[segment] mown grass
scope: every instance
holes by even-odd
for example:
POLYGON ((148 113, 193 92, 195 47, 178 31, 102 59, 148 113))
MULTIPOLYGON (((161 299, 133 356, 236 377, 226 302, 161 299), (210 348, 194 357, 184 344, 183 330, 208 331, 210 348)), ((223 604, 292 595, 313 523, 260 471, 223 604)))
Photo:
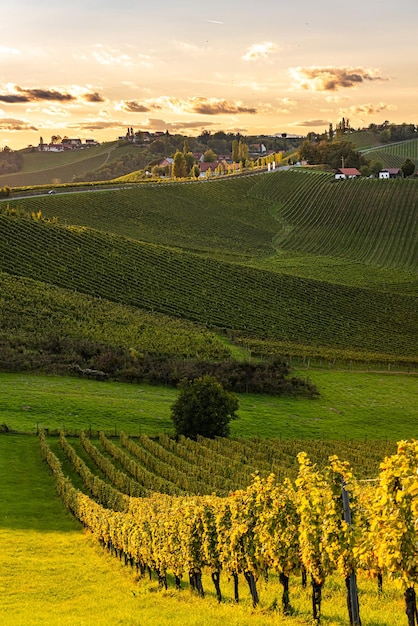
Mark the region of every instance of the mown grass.
MULTIPOLYGON (((320 389, 321 395, 318 400, 281 398, 263 395, 239 394, 239 418, 231 423, 231 436, 242 438, 254 437, 296 439, 385 439, 396 440, 418 436, 418 388, 416 375, 346 372, 312 370, 298 373, 308 377, 320 389)), ((110 434, 123 430, 129 434, 155 434, 159 432, 174 433, 170 417, 172 405, 178 392, 172 388, 100 382, 53 376, 41 376, 30 374, 2 374, 0 376, 0 422, 15 430, 34 433, 41 427, 71 431, 103 429, 110 434)))
MULTIPOLYGON (((203 600, 191 594, 185 581, 180 592, 175 591, 170 578, 168 591, 159 591, 157 580, 138 579, 135 573, 101 550, 63 507, 55 493, 53 479, 41 460, 37 437, 2 435, 0 439, 0 492, 2 504, 0 515, 0 561, 2 602, 0 606, 0 623, 5 626, 74 626, 113 626, 119 624, 135 626, 220 626, 226 624, 233 626, 271 626, 275 624, 300 626, 310 624, 311 604, 308 589, 303 591, 297 578, 291 579, 290 595, 295 614, 291 617, 284 617, 280 610, 281 587, 273 575, 267 586, 259 581, 260 606, 253 610, 244 580, 240 582, 240 605, 233 604, 232 584, 223 575, 221 582, 224 599, 222 605, 217 603, 209 576, 205 574, 202 581, 207 595, 203 600)), ((402 592, 386 579, 384 596, 378 597, 376 583, 359 578, 361 617, 367 626, 399 626, 405 623, 402 592)), ((322 623, 329 626, 346 625, 345 588, 342 580, 332 576, 327 582, 323 594, 322 623)))

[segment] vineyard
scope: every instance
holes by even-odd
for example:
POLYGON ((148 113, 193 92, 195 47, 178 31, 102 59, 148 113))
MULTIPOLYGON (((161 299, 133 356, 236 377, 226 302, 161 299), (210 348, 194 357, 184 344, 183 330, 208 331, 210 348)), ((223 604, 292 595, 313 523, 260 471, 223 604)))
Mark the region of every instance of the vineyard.
POLYGON ((59 288, 44 282, 14 276, 0 272, 0 310, 4 311, 0 336, 1 346, 0 362, 3 369, 7 369, 7 365, 16 361, 16 353, 23 352, 27 362, 43 353, 50 365, 61 362, 68 365, 74 361, 74 348, 78 345, 84 346, 84 350, 93 345, 101 346, 101 351, 137 350, 134 354, 149 353, 160 356, 176 356, 180 358, 200 358, 212 360, 220 360, 231 356, 230 350, 212 333, 203 326, 157 313, 152 313, 133 307, 59 288), (69 353, 65 355, 65 342, 69 348, 69 353))
POLYGON ((39 624, 23 616, 23 606, 37 603, 43 585, 32 583, 45 561, 47 598, 56 624, 90 623, 98 611, 97 624, 121 623, 196 626, 199 618, 209 625, 264 626, 274 624, 357 624, 356 576, 359 588, 359 610, 364 626, 416 626, 418 458, 417 441, 394 442, 416 436, 416 383, 418 323, 418 188, 415 180, 363 180, 334 183, 331 174, 301 169, 191 184, 148 185, 13 199, 0 203, 0 369, 17 373, 1 374, 0 425, 0 466, 4 515, 0 517, 0 554, 9 554, 3 614, 16 622, 39 624), (312 375, 320 397, 240 393, 239 418, 233 426, 234 439, 173 439, 169 408, 176 395, 166 375, 160 387, 150 386, 141 369, 144 360, 150 369, 168 363, 178 376, 197 360, 222 368, 235 359, 248 369, 282 361, 312 375), (61 535, 51 544, 60 514, 51 476, 42 463, 35 431, 63 502, 89 532, 61 535), (52 586, 65 546, 79 564, 69 561, 56 592, 52 586), (32 523, 46 508, 50 511, 33 548, 32 523), (102 383, 87 378, 91 374, 110 379, 122 361, 126 377, 102 383), (124 592, 111 609, 107 596, 123 587, 124 592), (66 622, 55 619, 58 608, 71 613, 66 622), (39 480, 50 483, 35 503, 39 480), (78 579, 88 591, 69 592, 78 579), (106 563, 117 574, 107 584, 106 563), (151 604, 155 607, 151 617, 142 611, 151 604), (29 448, 38 460, 29 466, 29 448), (95 549, 103 566, 92 558, 95 549), (56 551, 56 562, 47 560, 56 551))
POLYGON ((272 241, 276 249, 285 251, 332 258, 345 258, 369 265, 415 272, 418 262, 417 234, 418 230, 418 187, 413 180, 377 180, 361 179, 340 185, 331 180, 327 174, 316 173, 308 175, 302 172, 285 172, 269 179, 265 178, 249 192, 260 199, 265 198, 272 202, 274 214, 281 227, 272 241))
POLYGON ((417 278, 417 189, 415 181, 391 181, 364 180, 334 183, 328 174, 296 170, 239 179, 184 185, 142 186, 134 189, 79 193, 16 200, 0 214, 2 241, 0 261, 2 272, 39 281, 71 291, 197 323, 226 334, 240 346, 261 357, 281 351, 290 356, 403 363, 413 366, 416 359, 417 318, 416 314, 417 278), (41 218, 24 219, 24 214, 41 218))
MULTIPOLYGON (((155 573, 163 590, 171 583, 179 590, 185 587, 187 578, 191 589, 200 597, 206 596, 201 574, 207 570, 210 574, 218 601, 222 603, 222 579, 230 577, 234 582, 235 603, 240 601, 240 584, 248 585, 254 608, 259 604, 258 586, 276 576, 283 586, 281 614, 292 615, 292 588, 296 577, 311 585, 314 623, 320 624, 324 590, 331 575, 338 575, 346 582, 350 624, 360 624, 356 591, 356 574, 373 576, 382 593, 386 579, 394 578, 404 592, 408 626, 414 626, 416 611, 415 585, 417 581, 418 445, 416 441, 401 441, 395 451, 391 445, 369 446, 370 455, 362 478, 355 477, 350 462, 341 462, 336 454, 339 444, 309 443, 311 461, 296 442, 181 440, 176 442, 165 435, 154 439, 144 436, 134 440, 122 434, 118 442, 109 440, 103 433, 95 443, 82 432, 78 441, 70 442, 62 433, 58 442, 40 433, 43 457, 54 474, 58 491, 64 503, 106 550, 121 559, 139 575, 155 573), (375 478, 378 454, 389 454, 380 465, 380 474, 375 478), (273 470, 287 467, 281 475, 275 475, 273 470), (344 500, 350 503, 348 518, 344 500), (64 475, 78 476, 73 482, 64 475)), ((345 449, 360 466, 364 453, 358 444, 345 449)))
POLYGON ((416 299, 410 296, 375 291, 371 302, 369 290, 304 279, 177 252, 169 248, 134 241, 82 227, 64 227, 54 224, 0 215, 0 232, 2 240, 1 270, 75 291, 205 324, 209 326, 272 339, 288 340, 298 338, 299 343, 365 351, 386 356, 416 357, 415 340, 417 336, 416 299))
POLYGON ((418 140, 412 139, 413 140, 404 141, 393 144, 392 145, 382 146, 368 150, 364 150, 364 154, 369 158, 380 161, 384 164, 385 167, 400 167, 403 162, 408 158, 412 160, 416 164, 418 164, 418 140))

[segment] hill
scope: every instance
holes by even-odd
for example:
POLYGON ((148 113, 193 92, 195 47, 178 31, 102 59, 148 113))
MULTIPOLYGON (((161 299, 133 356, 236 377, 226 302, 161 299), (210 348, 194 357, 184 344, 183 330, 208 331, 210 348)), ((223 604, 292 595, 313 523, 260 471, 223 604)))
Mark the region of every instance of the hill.
POLYGON ((334 184, 328 174, 296 170, 232 180, 184 185, 140 186, 134 189, 17 200, 11 204, 31 214, 41 209, 46 218, 58 214, 58 223, 6 215, 0 217, 2 244, 1 270, 5 272, 120 303, 207 325, 261 354, 281 353, 353 359, 415 363, 417 354, 417 233, 416 229, 418 189, 414 181, 385 181, 365 180, 334 184))
POLYGON ((19 187, 49 185, 57 185, 74 181, 109 180, 126 173, 145 167, 148 162, 157 156, 148 149, 143 149, 135 145, 125 145, 118 142, 107 142, 97 146, 60 152, 21 151, 23 158, 23 165, 21 171, 11 174, 0 175, 0 186, 19 187))
POLYGON ((418 139, 413 139, 411 140, 403 141, 390 144, 366 149, 361 151, 365 156, 376 161, 381 161, 385 167, 400 167, 407 158, 411 159, 418 167, 418 139))

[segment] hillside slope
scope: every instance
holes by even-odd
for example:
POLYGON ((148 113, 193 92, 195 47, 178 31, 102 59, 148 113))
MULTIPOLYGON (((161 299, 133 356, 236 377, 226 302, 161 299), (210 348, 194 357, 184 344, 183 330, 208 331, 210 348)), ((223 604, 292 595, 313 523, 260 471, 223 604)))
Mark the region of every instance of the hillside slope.
POLYGON ((418 227, 418 187, 415 181, 379 181, 367 180, 333 183, 331 175, 299 169, 238 179, 183 185, 139 186, 133 189, 54 195, 4 203, 0 221, 1 250, 0 267, 2 271, 115 302, 197 322, 225 332, 231 337, 267 340, 284 346, 291 355, 293 346, 304 346, 304 351, 338 350, 373 355, 375 359, 404 358, 416 360, 418 340, 418 227), (58 223, 27 217, 40 211, 48 218, 58 215, 58 223), (12 215, 15 206, 22 216, 12 215))
POLYGON ((212 327, 235 330, 252 335, 316 345, 336 346, 379 353, 415 356, 418 333, 418 320, 416 316, 416 298, 352 287, 339 286, 214 260, 152 244, 141 243, 82 227, 67 227, 12 217, 0 216, 0 236, 2 240, 1 270, 107 299, 204 323, 212 327))

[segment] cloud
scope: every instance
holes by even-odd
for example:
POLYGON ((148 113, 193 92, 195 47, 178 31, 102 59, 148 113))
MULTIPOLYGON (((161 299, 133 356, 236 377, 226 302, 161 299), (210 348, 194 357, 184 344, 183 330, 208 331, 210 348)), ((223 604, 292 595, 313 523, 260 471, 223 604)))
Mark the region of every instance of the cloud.
POLYGON ((41 106, 29 107, 25 110, 27 114, 34 114, 41 113, 50 117, 70 117, 71 115, 70 111, 66 108, 58 107, 52 104, 46 107, 41 106))
POLYGON ((20 103, 28 103, 41 101, 70 102, 75 102, 78 97, 88 102, 103 102, 104 100, 102 96, 96 92, 86 92, 82 88, 74 87, 75 94, 68 91, 64 91, 54 88, 50 89, 42 88, 23 88, 15 85, 9 87, 9 93, 0 93, 0 102, 11 104, 20 103))
POLYGON ((177 132, 182 130, 191 129, 204 129, 208 126, 214 125, 214 122, 209 121, 189 121, 167 122, 161 119, 150 118, 143 126, 150 130, 161 131, 165 131, 165 130, 177 132))
POLYGON ((8 47, 0 45, 0 55, 2 56, 19 55, 22 53, 17 49, 8 47))
POLYGON ((127 54, 119 50, 104 46, 101 44, 97 44, 93 49, 92 54, 95 61, 101 65, 112 66, 118 66, 131 67, 137 65, 148 68, 152 68, 154 64, 153 60, 148 54, 138 53, 135 55, 127 54))
POLYGON ((174 46, 179 50, 188 54, 192 53, 194 54, 206 52, 206 48, 203 48, 198 46, 194 44, 183 41, 174 41, 174 46))
POLYGON ((178 113, 187 113, 207 115, 221 115, 254 114, 258 112, 257 108, 244 105, 241 101, 229 101, 224 99, 200 97, 193 97, 184 99, 168 96, 158 96, 160 97, 147 99, 142 103, 138 103, 134 101, 123 101, 115 106, 120 110, 125 110, 142 112, 140 108, 145 107, 149 110, 169 110, 178 113))
POLYGON ((311 119, 313 120, 298 121, 291 124, 292 126, 309 127, 328 126, 330 122, 328 121, 330 120, 318 119, 311 119))
POLYGON ((373 115, 381 112, 387 110, 392 110, 396 109, 396 105, 392 105, 382 102, 375 104, 370 104, 354 105, 343 110, 341 110, 342 115, 359 116, 364 116, 373 115))
POLYGON ((301 89, 315 91, 336 91, 341 88, 350 88, 360 85, 366 81, 377 81, 388 80, 379 76, 378 70, 365 68, 339 67, 322 67, 313 66, 309 67, 301 67, 289 68, 289 71, 294 80, 294 87, 301 89))
POLYGON ((94 58, 99 64, 104 65, 117 65, 132 66, 133 64, 132 57, 115 49, 107 48, 101 45, 97 45, 92 53, 94 58))
POLYGON ((127 101, 122 103, 121 108, 126 111, 130 112, 139 113, 149 112, 150 108, 146 106, 135 101, 127 101))
POLYGON ((119 120, 106 121, 98 119, 87 122, 76 123, 68 124, 67 127, 69 129, 76 129, 88 131, 94 131, 112 129, 123 129, 126 127, 126 123, 119 120))
POLYGON ((105 101, 105 99, 99 93, 95 92, 91 93, 87 93, 82 96, 82 97, 86 102, 93 103, 100 103, 105 101))
POLYGON ((242 58, 245 61, 250 61, 267 60, 269 55, 273 53, 278 49, 278 45, 272 42, 265 42, 251 45, 247 51, 242 58))
POLYGON ((29 130, 38 131, 38 128, 22 120, 15 119, 11 118, 0 118, 0 130, 5 131, 27 131, 29 130))
POLYGON ((0 94, 0 101, 7 103, 27 103, 37 101, 70 101, 74 100, 74 96, 67 92, 61 92, 54 89, 43 89, 39 88, 31 89, 25 89, 15 85, 15 91, 4 94, 0 94))
POLYGON ((233 114, 233 115, 240 114, 256 114, 258 110, 254 107, 249 107, 244 105, 240 102, 232 102, 224 99, 210 98, 196 97, 184 102, 185 108, 190 112, 208 115, 233 114))
POLYGON ((44 89, 40 88, 30 89, 25 89, 17 88, 21 93, 26 95, 31 101, 47 100, 56 101, 71 101, 75 99, 73 95, 67 92, 61 92, 54 89, 44 89))

